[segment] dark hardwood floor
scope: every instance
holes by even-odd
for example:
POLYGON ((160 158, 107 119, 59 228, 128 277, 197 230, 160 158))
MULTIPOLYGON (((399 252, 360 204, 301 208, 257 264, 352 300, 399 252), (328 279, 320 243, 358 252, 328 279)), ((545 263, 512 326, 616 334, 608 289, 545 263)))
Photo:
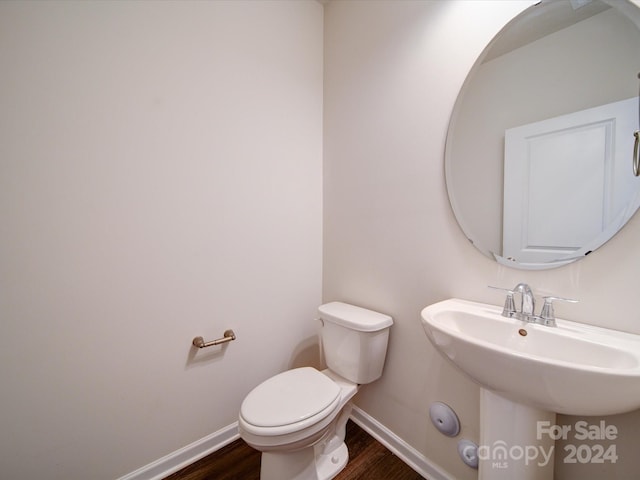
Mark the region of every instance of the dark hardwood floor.
MULTIPOLYGON (((337 476, 335 480, 419 480, 423 478, 353 422, 350 419, 347 425, 346 441, 350 456, 349 462, 343 471, 337 476)), ((240 439, 230 444, 187 467, 165 478, 165 480, 259 480, 260 466, 260 453, 248 446, 240 439)))

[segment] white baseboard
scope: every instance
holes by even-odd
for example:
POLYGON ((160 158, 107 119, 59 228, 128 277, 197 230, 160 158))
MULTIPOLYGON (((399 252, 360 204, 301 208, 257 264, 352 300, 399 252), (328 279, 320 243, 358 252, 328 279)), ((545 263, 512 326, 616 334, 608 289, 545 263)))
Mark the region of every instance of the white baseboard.
MULTIPOLYGON (((119 480, 160 480, 233 442, 239 438, 238 425, 236 422, 138 469, 118 479, 119 480)), ((449 480, 454 478, 408 444, 372 417, 354 405, 350 418, 364 430, 386 447, 420 475, 431 480, 449 480)))
POLYGON ((377 440, 414 470, 422 476, 430 480, 452 480, 453 476, 435 464, 379 422, 354 405, 350 419, 377 440))
POLYGON ((120 478, 117 480, 160 480, 210 454, 218 450, 239 438, 238 427, 238 422, 234 423, 188 445, 167 455, 120 478))

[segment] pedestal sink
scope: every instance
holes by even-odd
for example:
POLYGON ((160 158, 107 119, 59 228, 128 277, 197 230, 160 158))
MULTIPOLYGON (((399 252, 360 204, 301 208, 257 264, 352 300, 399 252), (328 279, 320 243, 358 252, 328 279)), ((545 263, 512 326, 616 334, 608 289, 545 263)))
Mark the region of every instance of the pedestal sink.
POLYGON ((640 336, 559 319, 555 328, 501 316, 502 307, 456 299, 450 299, 426 307, 421 313, 423 326, 428 337, 438 351, 481 386, 481 429, 480 448, 484 450, 480 458, 479 479, 540 480, 553 478, 553 439, 549 432, 554 425, 556 413, 591 416, 623 413, 640 408, 640 336), (499 447, 506 457, 496 459, 489 451, 499 447), (527 460, 524 456, 528 450, 532 457, 536 448, 536 458, 527 460), (513 452, 523 453, 523 458, 514 458, 513 452))

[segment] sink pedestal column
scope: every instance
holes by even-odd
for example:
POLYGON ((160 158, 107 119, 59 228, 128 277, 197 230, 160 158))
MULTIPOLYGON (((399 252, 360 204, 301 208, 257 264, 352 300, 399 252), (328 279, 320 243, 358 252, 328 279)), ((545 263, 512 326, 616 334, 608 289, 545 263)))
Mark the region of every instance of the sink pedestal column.
POLYGON ((538 435, 538 422, 545 422, 546 428, 555 424, 556 414, 518 403, 485 389, 481 387, 480 406, 480 445, 478 449, 479 465, 479 480, 553 480, 554 456, 554 440, 544 433, 538 435))

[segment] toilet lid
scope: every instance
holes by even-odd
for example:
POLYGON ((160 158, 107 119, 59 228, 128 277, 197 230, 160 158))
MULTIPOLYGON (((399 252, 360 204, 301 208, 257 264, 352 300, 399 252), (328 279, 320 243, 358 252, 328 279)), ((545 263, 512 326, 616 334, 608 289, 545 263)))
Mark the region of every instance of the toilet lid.
POLYGON ((340 393, 340 387, 332 380, 312 367, 304 367, 287 371, 277 375, 265 381, 250 392, 242 403, 241 410, 242 417, 250 424, 261 427, 272 427, 288 425, 302 421, 319 413, 335 402, 340 393))

